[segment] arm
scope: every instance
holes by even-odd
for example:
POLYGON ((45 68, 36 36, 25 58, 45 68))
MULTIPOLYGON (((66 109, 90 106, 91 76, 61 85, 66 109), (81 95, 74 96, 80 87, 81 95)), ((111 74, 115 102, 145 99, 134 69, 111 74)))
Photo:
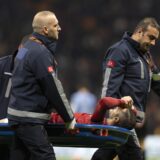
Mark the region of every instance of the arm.
POLYGON ((120 87, 123 81, 125 73, 126 65, 127 61, 126 57, 127 58, 126 54, 123 53, 120 49, 116 48, 111 48, 113 49, 109 49, 106 55, 104 63, 104 80, 103 84, 102 93, 101 97, 109 96, 113 97, 117 97, 118 99, 119 95, 120 87))
POLYGON ((97 105, 95 111, 92 116, 91 119, 92 122, 101 122, 103 121, 107 110, 114 108, 118 106, 123 108, 127 107, 125 108, 129 107, 131 108, 133 104, 133 101, 131 97, 130 96, 127 96, 123 97, 120 99, 109 97, 105 97, 101 99, 100 100, 97 105))
MULTIPOLYGON (((48 53, 40 52, 38 55, 38 57, 35 57, 32 62, 28 62, 32 68, 32 70, 38 82, 41 89, 41 91, 46 97, 50 105, 56 109, 56 110, 61 116, 65 122, 70 122, 74 117, 73 113, 65 94, 61 83, 58 79, 56 75, 55 66, 54 68, 53 60, 49 55, 48 53)), ((51 107, 50 109, 52 109, 51 107)))
POLYGON ((124 100, 114 98, 110 97, 105 97, 101 99, 100 100, 97 105, 95 111, 92 116, 91 119, 92 122, 103 122, 106 112, 106 110, 113 108, 120 105, 120 104, 124 104, 125 103, 124 100))

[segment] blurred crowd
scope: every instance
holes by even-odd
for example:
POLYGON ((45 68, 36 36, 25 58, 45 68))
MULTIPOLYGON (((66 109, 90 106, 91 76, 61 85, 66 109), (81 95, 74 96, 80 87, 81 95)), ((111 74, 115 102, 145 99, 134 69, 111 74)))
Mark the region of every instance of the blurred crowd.
MULTIPOLYGON (((99 98, 102 84, 102 62, 106 49, 113 43, 120 39, 123 35, 124 31, 132 31, 137 23, 143 18, 149 16, 155 17, 160 24, 160 13, 159 8, 160 4, 160 0, 141 0, 137 1, 119 0, 68 0, 18 0, 0 0, 0 56, 11 54, 15 51, 24 35, 26 35, 32 32, 31 24, 33 16, 37 11, 44 10, 51 10, 55 12, 59 20, 59 23, 62 29, 58 45, 56 57, 59 64, 59 71, 61 80, 68 97, 70 97, 73 92, 75 92, 79 85, 85 86, 99 98)), ((153 93, 151 93, 147 109, 146 125, 140 130, 139 134, 143 136, 146 134, 160 134, 160 99, 153 93)), ((157 46, 152 50, 153 56, 156 60, 157 65, 160 66, 160 42, 157 42, 157 46)))

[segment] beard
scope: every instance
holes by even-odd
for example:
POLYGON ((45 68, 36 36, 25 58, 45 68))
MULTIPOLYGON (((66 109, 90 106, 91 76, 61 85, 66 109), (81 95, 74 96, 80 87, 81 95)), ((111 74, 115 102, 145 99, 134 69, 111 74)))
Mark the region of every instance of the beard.
POLYGON ((145 53, 145 52, 149 51, 149 50, 151 46, 149 44, 145 43, 141 44, 140 47, 141 51, 145 53))

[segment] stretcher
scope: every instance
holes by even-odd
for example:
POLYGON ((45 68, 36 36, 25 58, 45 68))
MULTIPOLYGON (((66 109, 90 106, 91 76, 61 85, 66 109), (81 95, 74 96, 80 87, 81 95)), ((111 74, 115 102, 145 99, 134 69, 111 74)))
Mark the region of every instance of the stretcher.
MULTIPOLYGON (((53 146, 70 147, 75 147, 94 148, 98 148, 102 147, 111 148, 119 147, 119 146, 124 144, 128 141, 127 140, 131 133, 130 130, 125 129, 120 127, 106 125, 90 124, 76 124, 76 126, 77 132, 71 133, 66 130, 64 125, 62 124, 48 124, 47 126, 46 124, 46 129, 51 142, 52 142, 53 146)), ((0 123, 0 145, 5 144, 10 144, 14 133, 8 124, 2 123, 0 123)))

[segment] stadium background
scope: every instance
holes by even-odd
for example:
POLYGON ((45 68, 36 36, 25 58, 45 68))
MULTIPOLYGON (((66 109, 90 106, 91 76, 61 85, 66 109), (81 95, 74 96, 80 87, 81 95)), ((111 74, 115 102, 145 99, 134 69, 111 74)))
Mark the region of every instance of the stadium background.
MULTIPOLYGON (((6 0, 0 0, 0 56, 11 54, 18 46, 22 37, 32 32, 31 24, 33 16, 37 11, 44 10, 50 10, 55 12, 59 20, 59 23, 62 29, 58 45, 56 57, 59 64, 59 75, 65 90, 68 97, 76 90, 79 85, 83 85, 88 86, 97 97, 100 97, 102 81, 102 62, 106 49, 112 44, 121 38, 125 30, 132 31, 137 23, 143 18, 149 16, 155 17, 160 24, 160 0, 141 0, 137 1, 133 0, 63 0, 6 0)), ((148 102, 146 123, 142 129, 138 129, 138 133, 143 142, 144 137, 149 134, 160 135, 160 99, 155 94, 151 92, 148 102)), ((151 50, 158 66, 160 66, 160 41, 158 41, 156 46, 151 50)))

